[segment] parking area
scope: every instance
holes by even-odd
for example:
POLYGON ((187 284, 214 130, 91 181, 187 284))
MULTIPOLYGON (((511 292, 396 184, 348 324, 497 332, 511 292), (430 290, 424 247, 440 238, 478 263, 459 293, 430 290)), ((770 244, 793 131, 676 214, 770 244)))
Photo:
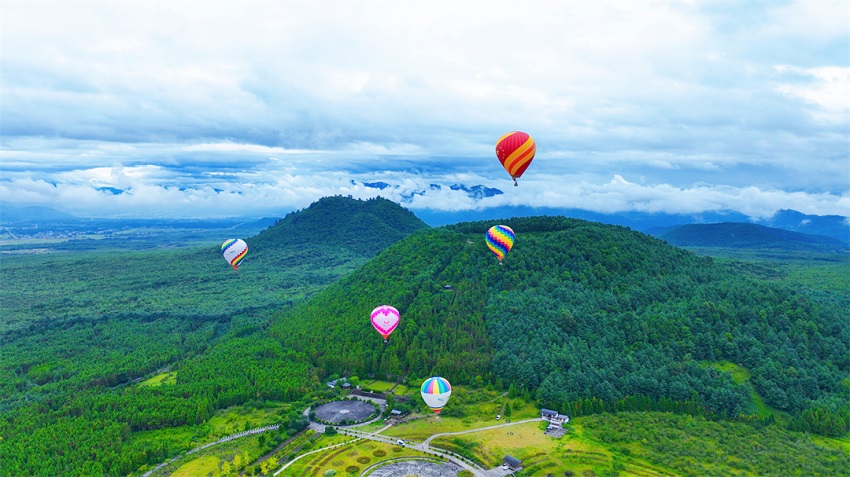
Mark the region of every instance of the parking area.
POLYGON ((319 420, 335 424, 339 424, 343 421, 358 422, 365 420, 376 413, 374 405, 368 402, 357 400, 348 401, 344 400, 326 403, 316 407, 314 410, 316 418, 319 420))

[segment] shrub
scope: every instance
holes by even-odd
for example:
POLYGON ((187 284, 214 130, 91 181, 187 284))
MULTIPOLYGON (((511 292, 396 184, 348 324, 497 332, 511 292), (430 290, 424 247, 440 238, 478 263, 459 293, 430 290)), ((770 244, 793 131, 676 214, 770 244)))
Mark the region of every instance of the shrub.
POLYGON ((334 477, 336 473, 336 470, 332 469, 325 471, 323 475, 325 476, 323 477, 334 477))
POLYGON ((401 452, 403 448, 396 446, 394 447, 393 447, 392 451, 395 452, 401 452))
POLYGON ((378 449, 373 452, 373 456, 378 457, 383 457, 387 454, 386 453, 385 451, 381 449, 378 449))
POLYGON ((355 474, 359 473, 360 469, 359 466, 351 465, 353 466, 350 466, 346 467, 346 472, 350 474, 355 474))
POLYGON ((363 456, 357 458, 357 462, 361 464, 365 464, 369 463, 371 459, 369 457, 363 456))

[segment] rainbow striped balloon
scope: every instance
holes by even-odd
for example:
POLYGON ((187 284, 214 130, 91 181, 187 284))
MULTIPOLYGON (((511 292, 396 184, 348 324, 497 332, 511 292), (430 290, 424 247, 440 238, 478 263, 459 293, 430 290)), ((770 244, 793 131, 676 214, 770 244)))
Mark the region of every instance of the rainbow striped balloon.
POLYGON ((501 265, 502 260, 511 249, 516 239, 514 231, 509 227, 502 225, 497 225, 490 228, 486 234, 486 242, 488 247, 497 257, 501 265))
POLYGON ((221 249, 223 256, 228 263, 232 266, 234 270, 237 270, 240 263, 246 256, 248 249, 247 245, 242 239, 228 239, 222 244, 221 249))
POLYGON ((421 396, 425 402, 435 414, 439 413, 447 402, 451 394, 452 390, 450 383, 445 379, 441 377, 430 377, 421 385, 421 396))
POLYGON ((526 133, 519 131, 513 131, 502 136, 496 143, 496 155, 502 165, 514 180, 514 185, 517 186, 516 179, 520 177, 531 163, 534 158, 536 151, 536 145, 534 140, 526 133))

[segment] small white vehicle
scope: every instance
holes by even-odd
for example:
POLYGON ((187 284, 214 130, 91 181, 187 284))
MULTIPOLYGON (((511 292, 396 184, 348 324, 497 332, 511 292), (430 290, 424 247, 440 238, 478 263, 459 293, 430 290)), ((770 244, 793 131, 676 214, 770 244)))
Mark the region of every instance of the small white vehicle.
POLYGON ((405 441, 401 439, 398 439, 397 442, 397 444, 403 447, 404 445, 405 447, 405 441))
POLYGON ((496 420, 500 420, 501 416, 502 415, 498 414, 497 413, 496 420))

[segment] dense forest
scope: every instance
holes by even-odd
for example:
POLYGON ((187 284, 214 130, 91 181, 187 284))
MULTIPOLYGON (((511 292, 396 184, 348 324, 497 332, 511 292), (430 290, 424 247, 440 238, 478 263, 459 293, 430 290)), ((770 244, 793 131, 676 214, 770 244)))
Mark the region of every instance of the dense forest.
POLYGON ((482 243, 490 222, 465 223, 420 232, 388 248, 381 255, 299 307, 277 314, 270 331, 285 346, 308 354, 321 375, 334 373, 407 375, 412 381, 437 374, 463 384, 492 380, 500 386, 535 396, 543 406, 597 413, 624 405, 632 409, 657 409, 661 404, 717 417, 753 416, 757 412, 748 388, 711 363, 730 362, 749 370, 753 387, 769 406, 796 416, 795 427, 838 436, 848 431, 848 374, 850 354, 846 312, 822 306, 798 292, 731 273, 728 267, 625 228, 557 217, 540 217, 503 220, 517 233, 517 243, 501 266, 482 243), (401 310, 402 322, 386 346, 368 324, 369 311, 378 304, 390 304, 401 310))
POLYGON ((247 238, 250 252, 237 273, 220 257, 220 242, 183 249, 115 251, 111 241, 100 251, 94 241, 69 242, 44 254, 7 254, 1 262, 4 285, 0 290, 0 445, 0 475, 125 475, 145 464, 156 464, 192 443, 162 437, 138 438, 153 431, 202 424, 214 410, 236 404, 299 399, 318 382, 305 357, 284 348, 264 331, 269 313, 299 302, 368 261, 383 248, 426 225, 408 211, 383 198, 361 201, 331 196, 288 216, 256 237, 247 238), (178 372, 175 385, 152 388, 135 385, 140 378, 166 368, 178 372), (345 237, 350 235, 353 246, 346 246, 345 237))
MULTIPOLYGON (((0 305, 0 476, 81 475, 128 475, 210 439, 205 424, 216 410, 234 405, 263 406, 269 401, 308 402, 330 375, 403 376, 412 384, 437 373, 458 384, 489 385, 574 415, 625 410, 662 410, 769 425, 754 396, 788 417, 780 424, 790 429, 832 436, 847 435, 850 418, 850 340, 846 312, 833 293, 818 297, 754 277, 739 264, 699 256, 626 228, 558 217, 501 220, 517 232, 517 242, 501 266, 483 243, 484 232, 492 223, 476 222, 430 229, 408 211, 387 200, 330 197, 288 216, 248 241, 250 253, 236 273, 220 258, 218 242, 201 247, 123 252, 74 249, 71 243, 61 253, 5 255, 0 263, 4 281, 0 305), (369 323, 369 312, 380 303, 394 305, 402 314, 401 324, 385 344, 369 323), (137 385, 140 379, 165 370, 176 374, 173 384, 153 387, 137 385), (727 369, 730 364, 749 374, 744 383, 727 369)), ((297 410, 282 417, 283 433, 289 435, 304 425, 297 410)))

